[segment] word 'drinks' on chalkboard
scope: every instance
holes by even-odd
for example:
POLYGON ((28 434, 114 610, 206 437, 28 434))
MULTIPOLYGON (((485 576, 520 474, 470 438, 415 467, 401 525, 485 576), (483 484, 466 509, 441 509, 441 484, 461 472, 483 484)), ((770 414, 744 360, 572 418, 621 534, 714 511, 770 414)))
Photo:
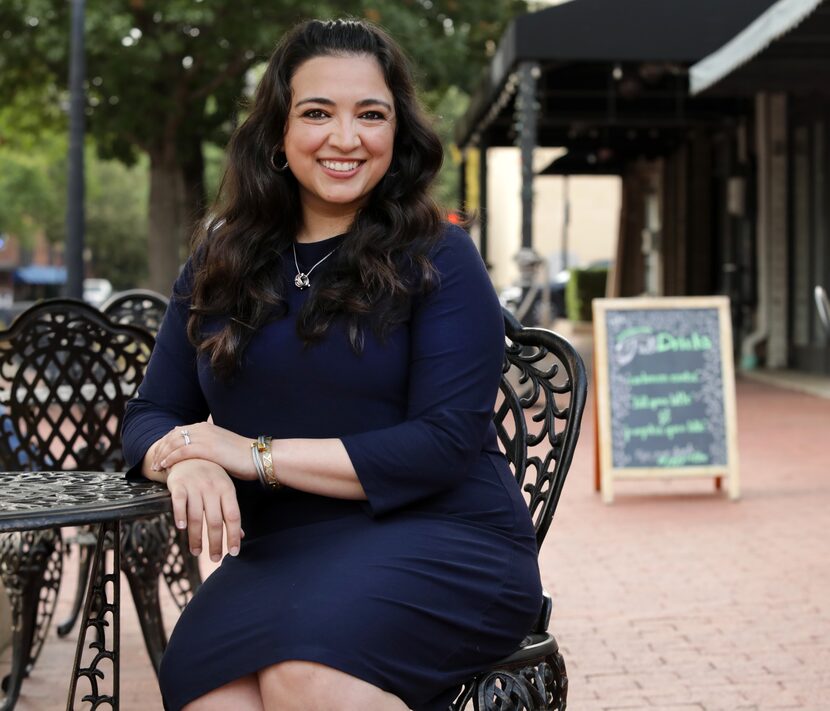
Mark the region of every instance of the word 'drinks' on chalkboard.
POLYGON ((735 428, 734 376, 728 301, 725 297, 641 298, 626 299, 599 299, 594 301, 595 356, 596 360, 597 448, 599 483, 605 501, 612 502, 614 480, 625 478, 700 476, 728 477, 730 498, 739 496, 735 428))

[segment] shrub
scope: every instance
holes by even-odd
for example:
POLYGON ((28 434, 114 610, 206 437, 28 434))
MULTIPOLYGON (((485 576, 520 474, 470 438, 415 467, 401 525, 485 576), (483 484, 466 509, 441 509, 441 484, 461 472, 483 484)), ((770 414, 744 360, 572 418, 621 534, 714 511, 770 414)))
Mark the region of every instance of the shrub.
POLYGON ((605 296, 608 271, 607 267, 595 267, 583 269, 571 269, 565 295, 567 318, 572 321, 592 321, 592 312, 591 303, 594 298, 601 298, 605 296))

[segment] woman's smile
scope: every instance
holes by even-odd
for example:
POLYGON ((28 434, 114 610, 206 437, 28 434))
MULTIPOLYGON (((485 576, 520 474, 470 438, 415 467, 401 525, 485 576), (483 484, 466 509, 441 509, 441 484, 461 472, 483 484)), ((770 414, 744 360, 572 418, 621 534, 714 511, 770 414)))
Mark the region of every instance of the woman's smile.
POLYGON ((351 177, 365 161, 352 160, 348 161, 338 160, 329 160, 321 159, 319 162, 322 167, 339 178, 347 177, 351 177))

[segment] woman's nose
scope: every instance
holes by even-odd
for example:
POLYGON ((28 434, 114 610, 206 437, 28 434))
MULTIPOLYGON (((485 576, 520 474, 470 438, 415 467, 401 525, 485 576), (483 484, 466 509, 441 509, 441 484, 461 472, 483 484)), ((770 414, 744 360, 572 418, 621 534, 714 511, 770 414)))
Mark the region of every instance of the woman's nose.
POLYGON ((329 141, 331 145, 345 152, 353 150, 361 144, 359 132, 353 121, 347 119, 335 122, 329 141))

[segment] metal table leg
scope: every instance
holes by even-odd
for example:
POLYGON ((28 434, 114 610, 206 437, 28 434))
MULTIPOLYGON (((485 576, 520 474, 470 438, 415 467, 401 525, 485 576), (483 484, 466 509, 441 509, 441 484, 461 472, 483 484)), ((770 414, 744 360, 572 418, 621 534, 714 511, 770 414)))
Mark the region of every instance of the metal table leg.
POLYGON ((74 711, 77 686, 80 679, 85 678, 90 688, 89 693, 82 697, 81 701, 91 703, 94 710, 106 704, 114 711, 119 708, 119 655, 120 633, 120 526, 118 521, 110 521, 100 525, 97 540, 79 633, 66 710, 74 711), (98 682, 106 675, 99 665, 103 660, 109 660, 112 665, 112 694, 108 695, 99 689, 98 682), (87 637, 91 631, 88 648, 96 651, 86 666, 82 666, 87 637), (112 560, 108 557, 105 545, 105 539, 109 532, 114 542, 112 560))

